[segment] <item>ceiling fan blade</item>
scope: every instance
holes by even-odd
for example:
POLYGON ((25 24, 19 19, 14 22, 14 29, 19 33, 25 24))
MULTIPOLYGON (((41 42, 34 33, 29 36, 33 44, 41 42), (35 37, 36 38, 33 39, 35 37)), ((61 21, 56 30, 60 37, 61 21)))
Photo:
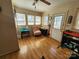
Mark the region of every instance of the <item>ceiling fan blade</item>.
POLYGON ((48 5, 51 5, 51 3, 45 0, 39 0, 41 1, 48 5))

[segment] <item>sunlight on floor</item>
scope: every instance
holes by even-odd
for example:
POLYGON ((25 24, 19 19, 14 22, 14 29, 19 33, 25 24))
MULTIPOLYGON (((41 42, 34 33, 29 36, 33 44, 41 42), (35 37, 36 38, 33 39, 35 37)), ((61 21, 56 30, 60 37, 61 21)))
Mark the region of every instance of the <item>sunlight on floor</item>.
POLYGON ((35 42, 36 47, 38 48, 42 45, 41 44, 45 39, 44 38, 35 42))
POLYGON ((27 53, 27 49, 28 50, 26 45, 22 46, 20 49, 20 53, 22 54, 27 53))

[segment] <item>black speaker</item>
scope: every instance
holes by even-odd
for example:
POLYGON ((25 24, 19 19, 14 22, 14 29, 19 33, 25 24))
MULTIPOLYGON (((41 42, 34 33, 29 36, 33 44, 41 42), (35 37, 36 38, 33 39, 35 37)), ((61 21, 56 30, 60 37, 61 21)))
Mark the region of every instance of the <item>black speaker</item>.
POLYGON ((69 16, 68 19, 68 24, 71 24, 72 22, 73 16, 69 16))

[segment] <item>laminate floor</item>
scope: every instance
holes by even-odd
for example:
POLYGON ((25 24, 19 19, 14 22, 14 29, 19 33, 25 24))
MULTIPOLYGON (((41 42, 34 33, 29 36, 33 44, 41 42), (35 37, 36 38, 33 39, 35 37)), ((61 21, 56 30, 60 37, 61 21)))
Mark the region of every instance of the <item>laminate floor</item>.
POLYGON ((46 59, 68 59, 69 55, 70 55, 70 51, 67 49, 59 47, 61 48, 56 48, 61 44, 59 42, 55 41, 55 40, 48 37, 41 36, 39 37, 28 37, 24 39, 21 39, 18 41, 19 43, 20 50, 6 55, 5 56, 1 56, 0 59, 41 59, 41 56, 44 56, 45 58, 46 59))

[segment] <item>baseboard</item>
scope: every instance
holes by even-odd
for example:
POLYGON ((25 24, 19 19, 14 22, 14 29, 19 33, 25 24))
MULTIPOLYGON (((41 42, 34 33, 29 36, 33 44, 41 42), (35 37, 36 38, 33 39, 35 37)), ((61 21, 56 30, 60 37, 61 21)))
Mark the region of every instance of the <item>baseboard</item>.
POLYGON ((10 53, 12 53, 20 50, 18 49, 20 48, 16 49, 8 50, 7 52, 0 54, 0 56, 6 55, 10 53))

